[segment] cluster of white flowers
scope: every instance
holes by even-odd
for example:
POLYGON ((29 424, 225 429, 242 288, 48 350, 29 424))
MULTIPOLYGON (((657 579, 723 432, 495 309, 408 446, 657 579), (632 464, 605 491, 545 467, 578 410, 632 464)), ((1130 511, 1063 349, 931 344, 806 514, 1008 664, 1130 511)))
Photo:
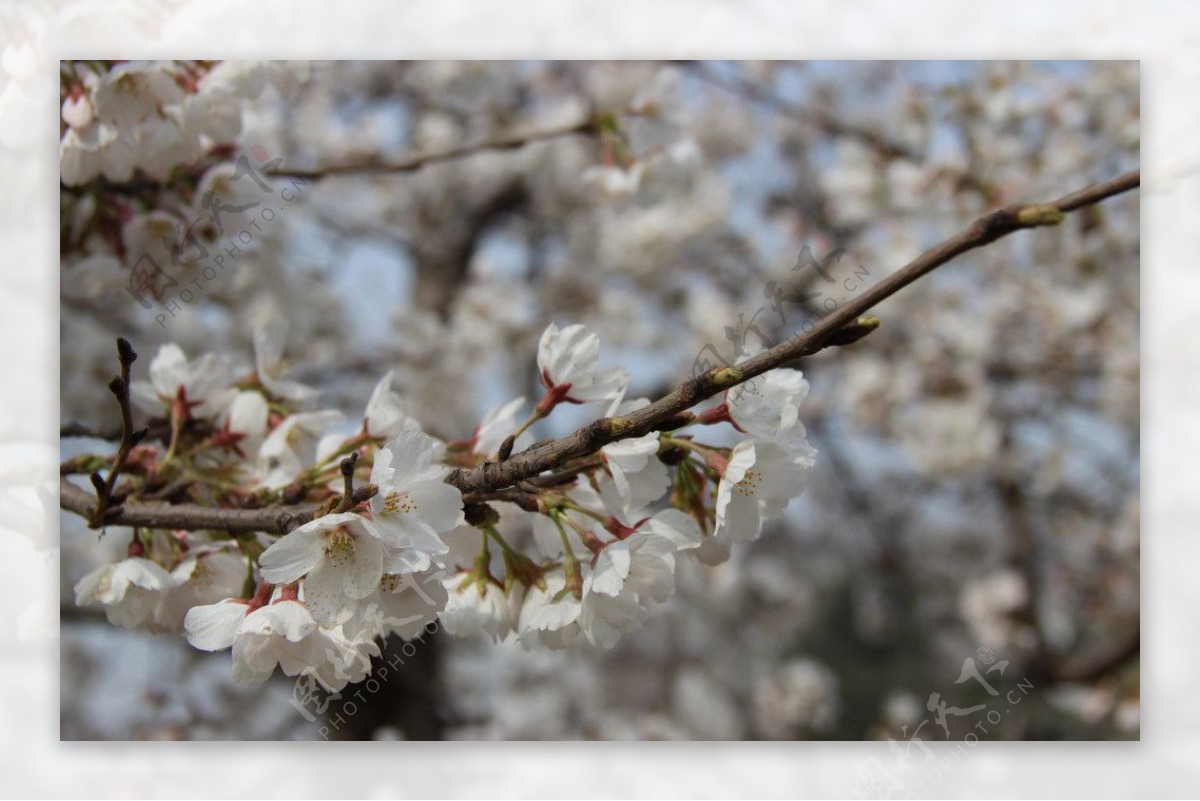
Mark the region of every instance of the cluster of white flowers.
POLYGON ((376 451, 370 479, 379 489, 370 504, 370 515, 346 512, 323 515, 283 536, 261 554, 259 564, 262 580, 276 592, 271 602, 260 605, 233 598, 191 608, 184 622, 191 644, 206 651, 233 647, 235 679, 253 681, 268 678, 277 664, 288 676, 311 672, 326 688, 338 689, 350 681, 359 681, 370 671, 370 657, 380 654, 374 638, 394 632, 411 637, 437 618, 446 594, 427 587, 435 559, 449 550, 438 535, 459 526, 463 518, 461 493, 443 480, 449 468, 432 463, 439 444, 418 430, 409 430, 376 451))
POLYGON ((262 682, 278 667, 288 676, 306 675, 333 691, 367 676, 381 636, 420 637, 437 623, 451 634, 562 648, 581 641, 607 648, 674 594, 677 561, 692 554, 713 562, 706 540, 750 541, 801 491, 814 454, 797 414, 808 385, 795 370, 773 371, 749 389, 732 390, 720 407, 673 431, 654 431, 607 444, 593 456, 556 468, 569 473, 516 504, 527 513, 503 517, 489 504, 469 503, 447 478, 452 466, 471 467, 501 458, 503 449, 528 447, 530 426, 563 402, 604 404, 610 416, 643 407, 647 401, 624 401, 630 378, 623 369, 599 369, 599 337, 580 325, 547 327, 539 345, 538 366, 546 391, 524 424, 517 423, 523 397, 490 411, 469 439, 447 443, 431 438, 407 412, 387 373, 372 392, 360 426, 347 432, 336 410, 304 410, 317 392, 288 375, 284 354, 286 326, 276 321, 256 329, 254 367, 239 370, 235 360, 210 353, 190 360, 177 345, 166 344, 149 365, 149 381, 134 381, 130 392, 142 410, 167 422, 167 445, 138 444, 129 460, 158 481, 200 479, 202 498, 217 506, 258 506, 309 499, 323 502, 313 519, 283 535, 136 530, 126 560, 98 568, 77 584, 77 602, 102 604, 114 624, 163 631, 185 629, 189 643, 202 650, 232 649, 235 680, 262 682), (683 430, 691 425, 726 421, 752 436, 731 449, 701 444, 683 430), (525 554, 512 546, 531 513, 534 550, 525 554), (368 483, 365 497, 345 496, 360 466, 368 483))
POLYGON ((269 83, 282 94, 290 92, 297 78, 291 66, 278 62, 223 62, 214 66, 193 62, 157 61, 120 63, 110 68, 95 62, 72 62, 64 63, 61 140, 60 145, 61 181, 68 186, 80 185, 100 176, 115 182, 128 182, 138 171, 153 179, 164 179, 173 168, 194 161, 217 146, 232 143, 242 129, 242 111, 238 101, 257 97, 269 83))
MULTIPOLYGON (((764 522, 780 517, 790 501, 804 489, 808 471, 815 462, 816 451, 808 442, 806 430, 799 418, 799 408, 809 391, 808 383, 799 370, 781 368, 770 371, 760 378, 736 386, 727 392, 723 402, 699 416, 705 422, 728 422, 751 437, 738 443, 721 466, 721 477, 716 500, 716 537, 742 542, 758 539, 764 522)), ((716 553, 727 554, 727 548, 716 553)))

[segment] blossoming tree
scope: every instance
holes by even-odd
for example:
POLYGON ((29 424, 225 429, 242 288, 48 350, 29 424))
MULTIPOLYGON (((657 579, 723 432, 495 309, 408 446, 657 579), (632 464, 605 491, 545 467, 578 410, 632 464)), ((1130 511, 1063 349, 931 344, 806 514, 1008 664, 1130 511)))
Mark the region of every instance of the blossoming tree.
MULTIPOLYGON (((231 651, 233 680, 255 685, 281 673, 338 695, 378 671, 388 638, 422 641, 438 629, 472 644, 517 642, 528 652, 604 653, 654 627, 672 608, 720 598, 722 578, 746 570, 744 556, 819 477, 825 453, 844 464, 827 395, 810 415, 811 366, 848 363, 844 407, 850 418, 874 405, 929 475, 955 476, 988 467, 1010 514, 1024 635, 999 643, 1046 683, 1102 668, 1125 653, 1057 654, 1037 617, 1043 590, 1013 443, 1032 414, 978 411, 996 383, 982 374, 1080 368, 1088 355, 1028 356, 1017 365, 990 355, 1021 356, 999 333, 972 338, 991 312, 923 312, 921 328, 893 322, 934 269, 1028 229, 1107 231, 1107 253, 1128 256, 1126 234, 1101 219, 1105 206, 1139 186, 1137 171, 1120 171, 1121 142, 1075 143, 1085 164, 1043 165, 1037 182, 1020 176, 1023 153, 981 168, 986 142, 970 140, 966 162, 936 152, 929 99, 899 92, 903 140, 784 99, 767 86, 786 83, 783 67, 755 82, 727 64, 662 67, 396 65, 406 136, 392 156, 368 134, 323 139, 341 97, 331 74, 304 65, 189 62, 124 63, 70 62, 62 70, 64 412, 94 421, 63 428, 84 446, 63 461, 60 505, 124 551, 74 580, 76 605, 99 608, 116 627, 178 633, 198 651, 231 651), (846 280, 832 307, 819 290, 846 248, 802 249, 786 287, 770 277, 747 290, 730 287, 773 272, 761 266, 730 278, 712 195, 735 192, 712 165, 742 157, 754 137, 714 106, 687 99, 701 87, 725 104, 735 97, 781 117, 782 166, 795 171, 822 161, 809 145, 834 143, 822 200, 794 198, 803 225, 791 233, 867 249, 874 216, 898 243, 924 213, 973 212, 965 228, 933 237, 870 284, 846 280), (366 236, 366 220, 400 219, 418 303, 385 324, 343 309, 342 294, 372 295, 363 278, 335 290, 336 274, 304 286, 313 227, 366 236), (485 238, 518 219, 529 260, 526 276, 479 261, 485 238), (670 337, 697 347, 683 369, 634 386, 648 356, 630 351, 670 337), (115 368, 106 409, 95 405, 95 373, 115 368), (493 381, 518 392, 479 388, 500 352, 510 363, 493 381), (911 372, 892 332, 914 339, 911 372), (963 378, 938 367, 967 350, 963 378), (788 325, 788 305, 816 313, 801 325, 788 325), (888 187, 858 187, 873 170, 887 175, 888 187), (321 138, 302 133, 308 116, 323 121, 321 138), (748 322, 723 297, 747 300, 748 322), (890 408, 927 392, 917 410, 890 408), (928 206, 911 197, 918 187, 936 196, 928 206)), ((784 659, 750 692, 760 734, 786 737, 802 719, 817 732, 821 715, 802 706, 773 722, 805 682, 827 683, 826 674, 784 659)), ((1063 331, 1041 343, 1117 336, 1129 319, 1118 313, 1106 333, 1095 281, 1062 301, 1063 331)), ((711 707, 712 678, 681 670, 677 707, 711 707)), ((697 721, 680 712, 692 736, 741 735, 717 705, 697 721)), ((390 75, 386 68, 341 64, 337 73, 361 89, 390 75)), ((1053 109, 1053 91, 1041 100, 1048 132, 1093 130, 1053 109)), ((964 127, 971 136, 1017 124, 1016 108, 987 109, 995 124, 964 127)), ((1061 79, 1082 114, 1093 113, 1086 86, 1061 79)), ((987 100, 1014 104, 1019 68, 987 100)), ((844 489, 857 512, 872 515, 871 490, 844 489)), ((973 99, 965 89, 941 115, 954 120, 973 99)), ((745 247, 763 231, 737 234, 749 262, 769 263, 745 247)), ((498 233, 493 258, 503 263, 514 248, 498 233)), ((1024 270, 1013 286, 1035 286, 1046 277, 1024 270)), ((1027 146, 1027 131, 1003 141, 1027 146)))

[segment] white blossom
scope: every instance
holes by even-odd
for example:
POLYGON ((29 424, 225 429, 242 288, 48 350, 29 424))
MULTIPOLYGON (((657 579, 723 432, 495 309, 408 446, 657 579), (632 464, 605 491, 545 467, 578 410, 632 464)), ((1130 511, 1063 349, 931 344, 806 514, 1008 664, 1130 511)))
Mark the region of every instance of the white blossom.
POLYGON ((129 260, 135 263, 147 255, 158 267, 165 268, 170 262, 172 245, 180 240, 185 227, 183 219, 175 213, 157 209, 144 214, 136 214, 123 225, 121 235, 129 260))
POLYGON ((420 637, 428 624, 434 622, 447 603, 448 593, 442 579, 445 571, 436 568, 425 572, 400 574, 388 573, 384 575, 376 591, 362 600, 352 618, 343 625, 343 630, 354 638, 385 637, 393 632, 407 640, 420 637))
POLYGON ((572 593, 566 591, 566 579, 561 570, 544 576, 545 588, 532 586, 527 589, 520 609, 516 626, 519 641, 527 648, 536 643, 555 649, 563 648, 572 644, 578 640, 582 632, 579 622, 581 603, 572 593))
POLYGON ((759 440, 744 440, 734 448, 718 488, 716 507, 716 536, 726 535, 735 542, 752 541, 760 535, 763 521, 780 517, 791 499, 802 493, 807 481, 807 472, 814 463, 814 452, 791 452, 773 443, 759 440))
POLYGON ((190 137, 204 137, 212 144, 232 143, 236 140, 242 128, 242 117, 240 104, 234 100, 211 93, 201 91, 186 98, 183 105, 183 119, 185 130, 190 137))
MULTIPOLYGON (((496 454, 504 440, 517 429, 516 415, 525 402, 525 397, 521 396, 488 411, 475 431, 473 449, 474 453, 487 457, 496 454)), ((528 447, 533 441, 532 435, 526 430, 514 441, 513 452, 518 453, 528 447)))
POLYGON ((1021 575, 1014 570, 1003 570, 972 580, 963 588, 959 600, 959 607, 962 617, 977 642, 997 650, 1011 649, 1015 643, 1023 647, 1033 644, 1021 641, 1021 635, 1031 634, 1024 625, 1017 621, 1015 615, 1028 601, 1027 587, 1021 575))
POLYGON ((485 635, 495 642, 499 642, 513 632, 523 596, 523 585, 516 584, 507 595, 503 587, 470 574, 457 574, 444 579, 448 595, 445 607, 439 614, 439 619, 444 629, 453 636, 485 635))
POLYGON ((92 124, 95 119, 95 113, 90 99, 87 94, 71 94, 64 100, 61 109, 62 121, 72 128, 78 130, 85 129, 92 124))
POLYGON ((165 592, 177 586, 179 580, 155 562, 141 557, 131 557, 115 563, 102 565, 83 577, 75 586, 77 605, 103 604, 109 622, 127 628, 147 625, 153 628, 153 618, 165 592))
POLYGON ((450 468, 434 461, 440 452, 441 444, 417 429, 405 431, 375 453, 370 481, 379 488, 369 505, 378 534, 390 545, 388 572, 405 573, 429 569, 434 557, 447 553, 449 547, 437 536, 464 523, 462 496, 460 490, 444 481, 450 468))
POLYGON ((438 564, 454 569, 472 567, 481 553, 481 542, 489 535, 474 526, 464 524, 439 535, 448 548, 447 552, 438 558, 438 564))
POLYGON ((281 95, 287 97, 307 72, 304 65, 278 61, 227 60, 217 65, 199 82, 200 93, 210 96, 234 99, 255 99, 270 85, 281 95))
POLYGON ((983 391, 958 397, 931 398, 907 408, 897 416, 896 430, 911 457, 918 467, 936 477, 958 476, 978 468, 994 458, 1002 440, 1002 428, 988 410, 989 399, 983 391))
POLYGON ((662 497, 670 486, 670 476, 667 466, 658 459, 659 432, 651 432, 641 437, 629 438, 606 445, 600 450, 610 477, 601 479, 599 484, 601 495, 607 507, 619 512, 625 523, 633 512, 640 510, 662 497))
POLYGON ((203 152, 198 137, 191 134, 183 121, 181 108, 171 108, 161 112, 161 116, 149 119, 139 124, 132 135, 123 135, 122 139, 131 140, 135 143, 138 168, 154 179, 165 180, 174 167, 190 162, 203 152))
MULTIPOLYGON (((594 591, 589 581, 585 579, 583 603, 580 612, 580 626, 589 641, 594 645, 605 648, 613 647, 624 631, 640 625, 649 610, 632 594, 608 594, 594 591)), ((604 566, 602 577, 608 579, 619 569, 610 563, 604 566)), ((625 562, 626 557, 616 556, 616 561, 625 562)), ((626 562, 622 567, 627 571, 629 566, 626 562)))
POLYGON ((373 389, 364 412, 364 430, 372 436, 391 440, 406 430, 420 429, 420 423, 404 409, 400 396, 392 390, 395 370, 390 370, 381 379, 373 389))
POLYGON ((218 423, 220 427, 232 441, 231 446, 241 454, 254 453, 258 450, 267 431, 269 416, 269 409, 266 399, 258 391, 239 391, 232 395, 227 406, 218 417, 218 423))
POLYGON ((102 120, 116 125, 119 129, 127 130, 159 113, 163 106, 181 101, 185 93, 175 79, 173 67, 167 62, 128 62, 115 66, 98 81, 93 96, 96 114, 102 120))
POLYGON ((129 271, 121 261, 113 256, 105 254, 95 254, 64 265, 60 291, 63 298, 81 301, 103 301, 114 298, 124 299, 128 297, 121 288, 129 284, 129 271))
POLYGON ((640 85, 628 108, 634 115, 628 122, 628 135, 632 146, 639 153, 657 152, 664 149, 669 150, 683 134, 682 124, 687 113, 682 102, 683 93, 679 90, 683 80, 679 70, 671 65, 657 69, 652 77, 640 85))
POLYGON ((800 371, 789 369, 774 369, 755 379, 732 388, 726 397, 730 416, 741 429, 755 438, 773 442, 788 450, 809 453, 815 453, 807 440, 806 430, 799 418, 800 406, 809 392, 809 385, 800 371))
POLYGON ((336 513, 319 517, 292 531, 274 543, 261 555, 259 562, 263 578, 275 584, 284 584, 304 578, 304 597, 314 619, 327 628, 350 619, 358 602, 376 590, 383 576, 386 548, 373 524, 362 516, 354 513, 336 513))
POLYGON ((201 417, 210 417, 220 412, 222 402, 228 400, 228 396, 221 394, 228 390, 233 377, 232 363, 229 358, 208 353, 194 360, 188 360, 182 349, 173 342, 162 346, 150 365, 150 381, 133 381, 130 388, 133 399, 149 413, 162 413, 163 407, 177 402, 183 405, 189 414, 201 417))
MULTIPOLYGON (((60 162, 64 183, 76 185, 101 175, 113 182, 128 182, 138 169, 153 179, 164 179, 175 166, 193 161, 205 152, 197 127, 188 124, 186 108, 194 98, 182 87, 183 75, 172 62, 128 62, 117 66, 97 77, 85 70, 84 86, 74 86, 62 108, 62 117, 69 127, 60 144, 60 162)), ((217 120, 227 121, 231 114, 240 117, 240 109, 234 109, 205 115, 205 128, 213 126, 217 120)))
POLYGON ((786 739, 795 737, 798 732, 828 734, 836 724, 840 709, 839 698, 839 683, 835 674, 821 663, 811 659, 795 659, 780 666, 771 675, 756 682, 754 689, 755 714, 759 726, 767 736, 773 739, 786 739))
POLYGON ((139 164, 139 153, 136 144, 130 138, 121 135, 111 126, 98 123, 92 127, 99 130, 97 138, 99 146, 96 152, 98 170, 103 177, 111 181, 120 183, 130 180, 139 164))
POLYGON ((161 630, 179 630, 189 609, 240 595, 248 577, 246 558, 236 551, 228 550, 213 551, 209 550, 186 557, 171 573, 175 585, 165 591, 155 612, 155 624, 161 630))
POLYGON ((339 690, 348 683, 365 678, 370 668, 370 657, 379 654, 378 646, 370 641, 354 641, 346 638, 339 628, 327 629, 319 627, 304 603, 294 600, 278 600, 246 614, 237 626, 232 640, 234 680, 241 684, 258 684, 269 678, 277 666, 288 676, 311 675, 328 690, 339 690))
POLYGON ((193 606, 186 613, 183 624, 190 644, 197 649, 207 651, 215 651, 231 647, 239 626, 251 610, 246 600, 239 598, 227 598, 213 603, 193 606))
POLYGON ((538 365, 543 382, 548 389, 563 388, 566 401, 575 403, 608 400, 624 392, 629 382, 628 373, 622 368, 612 368, 602 371, 598 369, 599 337, 581 324, 570 325, 560 331, 552 322, 544 331, 539 343, 538 354, 538 365))
POLYGON ((72 127, 67 130, 60 141, 60 179, 65 186, 77 186, 91 180, 101 173, 103 149, 118 136, 111 126, 93 125, 81 130, 72 127))
POLYGON ((302 472, 316 463, 318 446, 325 431, 342 420, 342 414, 334 410, 290 414, 265 438, 259 449, 255 471, 263 486, 270 488, 280 488, 286 486, 302 472))
MULTIPOLYGON (((329 691, 337 692, 348 684, 361 682, 371 673, 372 658, 382 655, 379 645, 371 639, 360 639, 347 637, 340 626, 332 629, 318 628, 320 643, 326 659, 301 672, 310 674, 329 691)), ((287 675, 293 675, 282 662, 281 667, 287 675)))
MULTIPOLYGON (((229 229, 237 214, 248 215, 256 212, 264 196, 263 190, 250 175, 239 174, 236 162, 221 162, 210 167, 201 178, 194 193, 191 211, 194 218, 209 220, 214 217, 213 207, 222 208, 222 214, 218 222, 223 229, 229 229), (236 211, 224 208, 229 206, 246 207, 236 211)), ((256 237, 249 243, 243 243, 242 248, 258 246, 253 243, 260 238, 256 237)))
POLYGON ((663 603, 674 592, 675 552, 698 547, 703 539, 698 526, 693 519, 676 509, 668 509, 657 514, 626 538, 609 543, 599 553, 590 573, 584 579, 580 626, 591 642, 602 647, 613 647, 623 630, 641 622, 651 603, 663 603))
POLYGON ((287 364, 283 355, 288 327, 286 320, 276 317, 256 327, 254 337, 256 372, 260 383, 274 396, 287 400, 301 402, 310 399, 316 395, 316 390, 310 387, 283 377, 287 369, 287 364))

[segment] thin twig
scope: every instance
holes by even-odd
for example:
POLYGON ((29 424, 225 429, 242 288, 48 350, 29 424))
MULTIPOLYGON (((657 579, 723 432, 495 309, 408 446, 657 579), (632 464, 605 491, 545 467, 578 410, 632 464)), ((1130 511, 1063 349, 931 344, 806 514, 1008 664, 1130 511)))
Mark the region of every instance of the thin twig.
MULTIPOLYGON (((119 441, 123 435, 119 426, 108 429, 100 429, 78 421, 72 421, 60 426, 60 439, 81 438, 89 438, 112 442, 119 441)), ((171 431, 169 420, 155 418, 146 424, 147 433, 143 441, 150 440, 156 440, 165 442, 169 439, 171 431)), ((207 421, 188 420, 186 425, 199 427, 199 423, 207 421)))
POLYGON ((1066 213, 1139 187, 1141 171, 1134 171, 1072 193, 1049 203, 1012 205, 983 216, 957 234, 939 244, 852 299, 808 330, 731 368, 716 368, 681 383, 676 389, 658 401, 620 418, 603 418, 547 445, 530 449, 502 463, 487 463, 476 468, 454 470, 446 479, 466 493, 485 493, 503 489, 575 458, 587 457, 609 442, 648 433, 699 402, 775 368, 813 354, 827 347, 835 334, 882 301, 938 267, 967 252, 1022 229, 1058 224, 1066 213))
MULTIPOLYGON (((263 171, 263 175, 267 177, 313 180, 342 175, 373 174, 397 174, 413 172, 427 165, 455 160, 487 151, 500 151, 520 148, 526 145, 574 135, 591 136, 597 135, 599 129, 594 118, 590 117, 568 125, 529 132, 517 133, 462 145, 435 152, 413 154, 391 162, 363 162, 308 168, 283 168, 263 171)), ((79 186, 60 185, 62 190, 79 196, 97 190, 103 193, 132 195, 161 190, 165 184, 156 181, 135 179, 123 182, 114 182, 101 177, 79 186)), ((201 172, 192 173, 185 171, 178 174, 193 183, 201 177, 201 172)))
POLYGON ((121 440, 107 476, 103 478, 98 471, 91 473, 90 478, 97 495, 97 502, 88 519, 90 528, 101 528, 107 521, 121 501, 114 497, 114 490, 121 471, 131 450, 146 436, 147 430, 134 431, 130 401, 130 367, 138 356, 128 341, 123 338, 117 338, 117 350, 122 372, 110 381, 109 386, 119 405, 121 416, 121 440))
MULTIPOLYGON (((354 487, 354 472, 359 456, 358 451, 354 451, 342 460, 340 464, 340 469, 343 477, 344 489, 341 501, 334 509, 334 513, 343 513, 352 510, 361 502, 354 487)), ((370 489, 375 485, 368 485, 370 489)), ((374 490, 369 494, 374 495, 374 490)))
POLYGON ((268 176, 310 180, 335 176, 367 173, 376 174, 392 174, 413 172, 427 165, 458 159, 486 151, 517 149, 529 144, 575 135, 595 135, 597 131, 595 120, 591 117, 568 125, 536 131, 514 134, 463 145, 436 152, 414 154, 392 162, 364 162, 303 169, 285 168, 264 172, 268 176))

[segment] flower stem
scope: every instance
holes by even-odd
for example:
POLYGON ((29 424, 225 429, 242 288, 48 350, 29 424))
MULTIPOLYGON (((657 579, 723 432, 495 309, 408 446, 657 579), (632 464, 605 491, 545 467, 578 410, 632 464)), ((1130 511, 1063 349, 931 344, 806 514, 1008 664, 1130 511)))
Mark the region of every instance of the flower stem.
POLYGON ((528 419, 509 436, 514 441, 525 432, 536 422, 547 415, 536 408, 528 419))
POLYGON ((551 517, 558 529, 564 552, 563 570, 566 581, 564 591, 571 591, 578 600, 582 598, 582 573, 578 562, 571 548, 570 543, 561 520, 561 513, 552 513, 551 517))
POLYGON ((510 555, 520 555, 506 540, 493 525, 488 524, 481 528, 486 534, 484 539, 486 544, 487 536, 491 536, 501 547, 505 554, 510 555))

